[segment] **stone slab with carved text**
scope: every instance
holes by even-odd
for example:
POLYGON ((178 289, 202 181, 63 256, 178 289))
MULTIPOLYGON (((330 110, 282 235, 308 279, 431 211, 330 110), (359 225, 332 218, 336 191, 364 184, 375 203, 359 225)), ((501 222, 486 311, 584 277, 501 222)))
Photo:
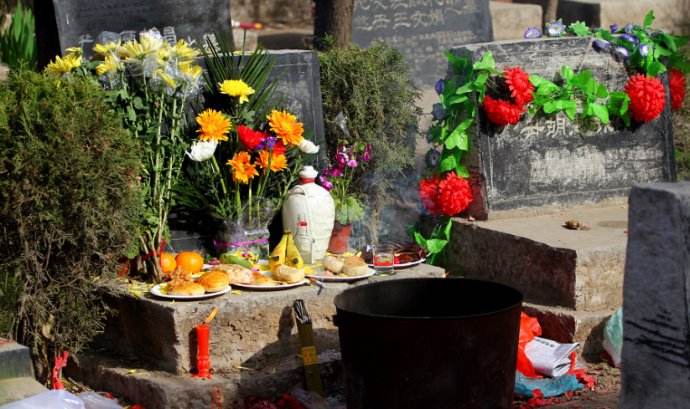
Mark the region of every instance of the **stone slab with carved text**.
MULTIPOLYGON (((656 121, 626 129, 605 124, 584 128, 560 115, 549 118, 533 118, 528 116, 516 125, 497 129, 488 125, 481 114, 472 143, 473 149, 469 159, 476 199, 469 212, 476 218, 487 219, 489 210, 505 210, 546 205, 565 205, 599 201, 606 198, 625 195, 634 183, 675 180, 671 116, 668 107, 656 121)), ((478 59, 486 51, 492 51, 499 71, 506 67, 520 66, 529 73, 553 79, 562 66, 567 65, 575 69, 590 69, 597 80, 606 85, 609 90, 622 90, 627 80, 625 68, 606 54, 599 54, 591 49, 590 40, 585 38, 563 38, 475 44, 452 49, 454 53, 478 59)))
POLYGON ((61 51, 63 52, 69 47, 80 46, 88 52, 92 48, 99 34, 104 31, 119 33, 124 40, 134 39, 138 32, 147 29, 156 28, 168 39, 184 39, 199 46, 204 42, 205 38, 212 38, 216 33, 229 31, 230 25, 229 0, 197 0, 192 2, 181 0, 53 0, 61 51))
POLYGON ((432 85, 437 79, 442 77, 446 66, 444 52, 455 45, 493 40, 489 1, 472 0, 355 0, 353 19, 353 41, 360 46, 366 47, 377 41, 382 41, 402 52, 410 66, 417 85, 432 85))

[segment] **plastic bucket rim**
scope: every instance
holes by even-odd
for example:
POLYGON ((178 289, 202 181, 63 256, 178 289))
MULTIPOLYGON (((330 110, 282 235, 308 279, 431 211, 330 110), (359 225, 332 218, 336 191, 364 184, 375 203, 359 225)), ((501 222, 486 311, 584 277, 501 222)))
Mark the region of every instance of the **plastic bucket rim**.
POLYGON ((524 299, 524 295, 518 290, 510 286, 492 281, 459 277, 431 278, 407 278, 375 282, 362 285, 344 290, 334 298, 334 302, 336 309, 338 315, 354 315, 370 319, 403 320, 457 320, 478 318, 502 313, 522 306, 524 299), (498 308, 487 312, 458 315, 430 316, 405 316, 384 314, 362 313, 343 308, 338 303, 344 294, 350 291, 356 291, 366 286, 383 285, 395 281, 439 281, 441 280, 452 280, 473 282, 498 286, 515 293, 517 297, 517 301, 502 308, 498 308))

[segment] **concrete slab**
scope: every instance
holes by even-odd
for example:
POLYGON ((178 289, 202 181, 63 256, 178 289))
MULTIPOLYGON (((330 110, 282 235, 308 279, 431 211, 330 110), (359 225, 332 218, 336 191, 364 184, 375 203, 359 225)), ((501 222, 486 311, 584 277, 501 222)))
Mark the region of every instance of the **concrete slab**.
POLYGON ((688 33, 688 0, 638 0, 634 1, 624 0, 560 0, 557 9, 557 17, 562 18, 565 23, 569 23, 580 20, 593 27, 608 27, 612 24, 624 25, 628 23, 642 24, 644 17, 649 10, 654 10, 656 18, 653 27, 667 30, 677 34, 688 33))
MULTIPOLYGON (((81 353, 71 361, 65 371, 68 376, 96 390, 107 391, 132 403, 138 403, 147 408, 165 409, 224 408, 239 408, 244 407, 242 403, 247 396, 256 396, 276 398, 303 381, 303 368, 300 360, 295 356, 288 357, 266 368, 258 369, 248 367, 229 371, 214 371, 212 378, 207 380, 193 378, 190 374, 176 375, 163 371, 158 371, 149 367, 141 367, 140 363, 117 360, 93 353, 81 353)), ((332 351, 322 351, 319 355, 319 362, 322 379, 326 385, 342 385, 342 372, 339 353, 332 351)))
MULTIPOLYGON (((4 379, 0 380, 0 405, 24 399, 43 392, 48 391, 45 387, 37 382, 33 377, 15 377, 17 378, 4 379)), ((0 361, 3 364, 4 366, 4 362, 0 361)))
POLYGON ((527 302, 543 305, 564 307, 582 311, 596 311, 614 309, 622 304, 623 269, 627 237, 627 207, 622 205, 604 207, 589 205, 561 208, 554 213, 525 215, 520 212, 506 212, 489 221, 471 222, 461 219, 454 220, 451 254, 455 254, 446 267, 450 273, 472 278, 486 279, 508 284, 522 291, 527 302), (567 220, 576 220, 586 225, 589 230, 568 230, 562 226, 567 220), (520 216, 510 217, 513 213, 520 216))
POLYGON ((526 4, 510 3, 495 1, 490 1, 490 9, 492 20, 494 41, 522 39, 525 31, 528 27, 542 27, 542 7, 537 4, 526 4))
POLYGON ((0 380, 23 377, 33 378, 34 374, 29 348, 7 339, 0 338, 0 380))
POLYGON ((373 281, 415 277, 444 277, 444 269, 427 265, 421 265, 409 269, 401 270, 394 276, 384 277, 375 277, 352 284, 340 283, 325 283, 323 290, 314 285, 279 291, 244 291, 202 301, 184 302, 172 302, 148 296, 138 297, 127 284, 115 282, 102 284, 108 304, 119 314, 108 322, 105 330, 96 343, 109 351, 114 351, 126 356, 133 356, 157 369, 179 374, 186 373, 193 369, 192 361, 196 349, 194 327, 202 321, 214 307, 218 307, 219 313, 211 325, 211 360, 214 368, 223 371, 231 371, 239 367, 261 368, 293 354, 297 350, 298 342, 291 304, 297 299, 303 299, 312 318, 317 350, 339 349, 337 330, 331 320, 336 311, 332 298, 351 285, 359 285, 373 281))

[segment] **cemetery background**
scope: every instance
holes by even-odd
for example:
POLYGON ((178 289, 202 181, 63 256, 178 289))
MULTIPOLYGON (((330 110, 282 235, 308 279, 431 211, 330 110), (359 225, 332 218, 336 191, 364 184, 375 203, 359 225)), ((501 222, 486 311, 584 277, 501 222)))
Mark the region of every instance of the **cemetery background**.
MULTIPOLYGON (((687 130, 684 126, 684 122, 686 122, 681 119, 687 114, 687 104, 683 112, 682 116, 678 115, 674 118, 674 122, 676 125, 676 130, 680 130, 680 132, 677 131, 674 136, 676 138, 679 150, 679 157, 680 173, 682 175, 683 158, 684 158, 683 154, 687 152, 688 146, 685 142, 687 139, 687 130)), ((298 24, 298 26, 308 31, 308 25, 304 25, 298 24)), ((419 155, 417 158, 418 163, 422 162, 419 155)), ((419 149, 420 153, 424 152, 424 149, 419 149)), ((289 33, 293 30, 285 30, 289 33)), ((427 119, 430 114, 427 113, 427 119)), ((304 15, 303 13, 300 15, 304 15)))

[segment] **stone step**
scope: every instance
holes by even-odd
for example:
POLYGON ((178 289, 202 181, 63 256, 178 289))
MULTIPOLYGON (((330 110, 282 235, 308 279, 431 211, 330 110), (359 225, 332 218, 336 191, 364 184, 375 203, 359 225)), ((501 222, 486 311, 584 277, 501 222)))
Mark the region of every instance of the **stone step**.
MULTIPOLYGON (((0 405, 2 405, 24 399, 37 394, 47 391, 45 387, 39 383, 32 377, 14 377, 14 378, 0 379, 0 405)), ((0 360, 2 362, 2 366, 4 366, 4 362, 0 360)))
POLYGON ((522 39, 525 31, 528 27, 542 27, 542 6, 534 4, 526 4, 510 3, 495 1, 490 1, 490 10, 492 19, 493 33, 494 41, 522 39))
POLYGON ((523 292, 526 302, 550 306, 558 306, 581 311, 601 311, 614 309, 622 305, 623 272, 627 237, 627 206, 621 201, 611 201, 604 205, 583 205, 559 209, 542 207, 534 210, 493 212, 491 220, 472 222, 462 219, 454 219, 450 254, 456 255, 448 261, 446 267, 450 274, 495 281, 509 285, 523 292), (568 230, 562 226, 567 220, 576 220, 588 226, 589 230, 568 230))
POLYGON ((607 320, 614 313, 616 309, 593 312, 582 312, 564 308, 543 306, 532 304, 524 304, 523 311, 530 316, 537 318, 542 328, 542 337, 554 340, 563 343, 569 343, 576 342, 580 343, 579 353, 588 361, 599 361, 604 350, 602 345, 603 337, 603 330, 607 320))
MULTIPOLYGON (((163 371, 142 367, 135 362, 119 360, 95 353, 84 352, 72 359, 65 370, 66 375, 98 391, 110 392, 130 403, 138 403, 147 408, 165 409, 224 408, 241 408, 243 400, 249 396, 276 398, 303 382, 303 369, 300 359, 295 356, 288 358, 268 367, 256 368, 243 367, 232 371, 215 371, 211 379, 196 379, 190 374, 176 375, 163 371)), ((340 354, 334 351, 324 351, 319 354, 319 362, 322 379, 326 386, 333 386, 329 392, 339 391, 343 376, 340 362, 340 354)))
POLYGON ((656 19, 653 25, 656 28, 664 29, 677 34, 688 33, 687 21, 689 14, 686 0, 638 0, 634 1, 624 0, 560 0, 557 9, 557 16, 562 17, 565 24, 580 20, 592 27, 602 27, 607 28, 612 24, 624 25, 628 23, 642 24, 645 16, 650 9, 654 11, 656 19))
POLYGON ((12 378, 31 378, 34 376, 32 363, 29 349, 27 347, 10 340, 0 338, 0 380, 12 378))
POLYGON ((351 286, 382 280, 419 277, 444 277, 445 270, 424 264, 397 272, 395 276, 377 276, 351 284, 343 283, 325 283, 322 288, 316 285, 304 286, 281 291, 233 291, 222 296, 205 300, 185 302, 179 301, 173 302, 148 295, 143 296, 130 292, 126 283, 116 282, 103 285, 102 289, 111 308, 118 312, 107 324, 103 334, 97 340, 97 345, 105 350, 112 351, 124 356, 134 356, 158 369, 177 374, 185 374, 193 369, 192 362, 196 351, 195 328, 216 306, 220 310, 210 326, 210 356, 215 368, 225 371, 231 371, 238 367, 262 367, 268 363, 291 356, 300 348, 292 310, 294 300, 303 299, 313 322, 315 343, 317 350, 339 349, 337 329, 331 321, 335 312, 334 297, 351 286))

